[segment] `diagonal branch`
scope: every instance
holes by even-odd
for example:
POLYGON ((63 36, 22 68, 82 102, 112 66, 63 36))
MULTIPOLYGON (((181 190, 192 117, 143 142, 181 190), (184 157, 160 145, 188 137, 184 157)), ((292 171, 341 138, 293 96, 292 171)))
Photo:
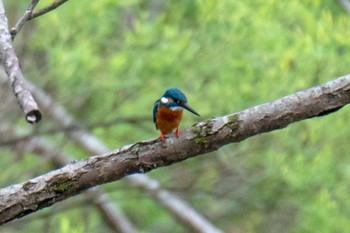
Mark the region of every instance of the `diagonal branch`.
POLYGON ((10 82, 11 82, 12 88, 18 103, 24 112, 25 113, 26 119, 29 123, 36 123, 40 121, 41 117, 41 113, 30 91, 27 83, 21 70, 18 59, 13 48, 11 40, 11 36, 8 30, 8 25, 2 0, 0 0, 0 59, 1 59, 10 82))
POLYGON ((322 85, 298 92, 280 99, 244 110, 233 114, 201 122, 184 131, 179 138, 169 138, 164 142, 157 139, 140 142, 122 147, 113 151, 98 155, 69 164, 62 168, 24 182, 0 190, 0 223, 4 223, 51 205, 57 202, 68 198, 94 186, 117 180, 134 173, 144 173, 160 167, 167 166, 217 149, 229 143, 239 142, 249 137, 274 130, 283 128, 294 122, 321 115, 350 103, 350 74, 322 85))
MULTIPOLYGON (((160 187, 159 182, 144 174, 140 175, 128 176, 127 179, 130 183, 144 191, 148 192, 152 198, 156 200, 183 223, 184 223, 195 232, 222 232, 218 229, 199 213, 188 205, 185 201, 181 199, 174 194, 160 187)), ((40 102, 39 102, 46 113, 63 127, 74 127, 74 130, 68 131, 67 134, 71 139, 86 149, 89 153, 96 154, 101 154, 110 150, 109 148, 93 135, 79 127, 79 123, 61 106, 54 101, 53 101, 51 97, 39 88, 33 85, 30 85, 31 90, 40 102)))
MULTIPOLYGON (((144 174, 135 176, 128 176, 127 179, 131 184, 139 188, 142 192, 146 192, 160 204, 164 206, 164 207, 184 224, 190 228, 195 232, 222 232, 212 224, 203 216, 194 209, 187 203, 176 195, 161 187, 158 181, 155 180, 144 174)), ((30 83, 29 82, 30 89, 38 100, 44 112, 46 112, 47 116, 52 118, 63 128, 71 129, 65 132, 68 136, 91 154, 100 154, 110 150, 110 149, 88 131, 81 128, 79 123, 46 93, 44 91, 30 83)), ((7 144, 19 143, 30 140, 34 135, 17 136, 15 135, 7 135, 5 138, 0 135, 1 141, 7 144)), ((59 159, 56 153, 52 151, 50 158, 55 159, 59 159)), ((144 120, 143 118, 133 119, 136 120, 144 120)))
MULTIPOLYGON (((107 194, 103 192, 103 190, 98 187, 96 187, 86 191, 84 194, 91 200, 103 217, 103 219, 112 230, 116 232, 126 233, 130 233, 137 232, 135 228, 130 221, 109 198, 107 194)), ((50 144, 49 142, 37 137, 32 137, 19 143, 15 146, 23 149, 24 147, 27 151, 32 152, 46 159, 50 160, 55 167, 61 167, 73 160, 74 159, 70 156, 63 154, 62 151, 50 144)), ((6 136, 12 135, 16 135, 15 130, 6 130, 6 136)))

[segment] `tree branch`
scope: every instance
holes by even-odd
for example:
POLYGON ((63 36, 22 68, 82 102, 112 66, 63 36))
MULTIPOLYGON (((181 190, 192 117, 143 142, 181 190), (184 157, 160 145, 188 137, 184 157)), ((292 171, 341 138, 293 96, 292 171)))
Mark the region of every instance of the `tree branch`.
POLYGON ((91 187, 120 179, 128 175, 147 172, 157 168, 170 165, 198 155, 213 151, 229 143, 239 142, 249 137, 274 130, 283 128, 294 122, 316 116, 328 111, 345 105, 350 102, 350 74, 322 85, 305 90, 268 103, 257 106, 229 115, 208 120, 194 125, 190 128, 183 131, 182 135, 178 138, 170 137, 164 142, 158 139, 140 142, 122 147, 116 150, 73 163, 69 164, 62 168, 24 182, 0 190, 0 223, 7 222, 53 204, 77 194, 91 187))
MULTIPOLYGON (((205 218, 195 210, 189 206, 186 202, 172 193, 160 187, 159 182, 143 174, 138 174, 140 175, 128 176, 127 179, 132 185, 136 186, 144 191, 148 192, 150 196, 156 200, 175 216, 193 230, 193 231, 206 233, 213 232, 222 232, 213 225, 205 218)), ((93 154, 101 154, 110 150, 109 148, 93 135, 80 127, 78 123, 70 114, 66 112, 64 108, 58 104, 46 93, 34 85, 30 85, 31 90, 40 102, 39 102, 46 113, 63 127, 74 127, 74 130, 68 131, 67 134, 69 137, 88 151, 93 154)))
MULTIPOLYGON (((137 232, 136 228, 133 225, 130 221, 119 209, 114 202, 110 200, 107 194, 103 192, 103 190, 98 187, 96 187, 86 191, 84 194, 91 200, 101 214, 103 219, 112 230, 116 232, 126 233, 130 233, 137 232)), ((63 154, 62 151, 52 145, 47 141, 44 140, 37 137, 32 137, 24 141, 22 141, 16 145, 16 147, 26 151, 34 153, 46 159, 50 160, 55 167, 61 167, 73 160, 74 157, 63 154)), ((10 135, 15 136, 16 134, 13 129, 11 129, 6 131, 6 136, 10 135)))
POLYGON ((16 98, 18 103, 24 112, 26 117, 27 122, 32 123, 36 123, 40 121, 41 117, 41 113, 38 106, 29 90, 28 85, 20 68, 19 62, 11 43, 11 36, 8 30, 8 26, 4 8, 2 0, 0 0, 0 58, 2 61, 6 72, 13 89, 16 98))
MULTIPOLYGON (((222 232, 212 224, 204 217, 183 200, 160 186, 159 182, 151 178, 144 174, 140 174, 136 176, 128 176, 127 179, 131 184, 142 190, 142 192, 146 192, 160 204, 163 206, 183 223, 196 232, 222 232), (176 203, 181 203, 181 205, 176 205, 176 203), (165 194, 167 198, 163 198, 165 194)), ((56 121, 63 128, 71 129, 65 132, 71 139, 80 145, 86 150, 93 154, 100 154, 109 150, 111 150, 88 131, 81 128, 79 123, 46 93, 44 91, 30 83, 29 82, 30 89, 38 100, 38 101, 46 115, 56 121)), ((23 141, 27 141, 32 139, 34 135, 28 135, 20 136, 7 133, 6 137, 7 139, 2 140, 1 144, 7 144, 20 143, 23 141)), ((51 159, 56 160, 61 160, 57 153, 53 151, 51 156, 47 156, 51 159)), ((142 117, 137 119, 132 119, 132 121, 137 120, 144 120, 142 117)))

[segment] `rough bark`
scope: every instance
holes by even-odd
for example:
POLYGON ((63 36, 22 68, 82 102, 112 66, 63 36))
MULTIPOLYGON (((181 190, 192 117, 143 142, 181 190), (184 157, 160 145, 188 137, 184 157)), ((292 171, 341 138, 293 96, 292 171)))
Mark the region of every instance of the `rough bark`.
POLYGON ((167 138, 164 142, 157 139, 140 142, 122 147, 113 151, 69 164, 59 169, 25 182, 8 187, 0 190, 0 224, 28 214, 77 194, 91 187, 101 184, 114 181, 135 173, 144 173, 160 167, 167 166, 201 154, 216 150, 229 143, 238 142, 255 135, 286 127, 291 123, 316 116, 320 116, 338 109, 350 102, 350 74, 325 84, 302 91, 271 102, 250 108, 237 113, 201 122, 183 131, 179 138, 167 138))
MULTIPOLYGON (((140 174, 126 177, 130 184, 135 186, 140 189, 141 192, 146 192, 158 203, 163 206, 175 217, 180 221, 180 223, 185 225, 194 232, 223 232, 216 227, 208 220, 177 195, 161 187, 158 181, 151 178, 145 174, 140 174), (176 205, 176 203, 181 203, 181 205, 176 205)), ((80 127, 80 123, 69 114, 65 109, 52 99, 49 95, 39 88, 29 82, 30 89, 43 110, 49 118, 58 123, 63 129, 67 129, 65 132, 68 137, 79 145, 90 154, 101 154, 110 150, 106 145, 88 131, 80 127)), ((17 144, 22 142, 29 144, 34 141, 36 143, 27 146, 32 149, 34 145, 38 145, 38 141, 30 135, 20 136, 15 136, 13 133, 2 140, 1 144, 6 145, 17 144)), ((45 154, 45 157, 53 161, 53 163, 62 167, 62 163, 66 164, 67 159, 61 156, 58 156, 59 151, 51 151, 39 149, 34 152, 39 155, 45 154)), ((41 140, 40 143, 40 147, 43 148, 44 144, 41 140)))
MULTIPOLYGON (((123 212, 119 208, 108 196, 100 187, 95 187, 84 192, 85 196, 93 203, 103 217, 103 219, 113 232, 128 233, 132 233, 137 232, 136 228, 123 212)), ((32 137, 27 140, 23 140, 17 143, 16 147, 11 147, 12 149, 19 148, 36 154, 43 157, 44 159, 48 159, 56 168, 61 167, 73 160, 72 156, 67 155, 62 152, 59 147, 58 149, 48 141, 36 137, 32 137)), ((9 134, 13 135, 17 134, 12 130, 6 130, 7 137, 9 134)), ((0 137, 3 136, 0 131, 0 137)))
MULTIPOLYGON (((142 192, 146 192, 154 199, 163 206, 174 216, 190 229, 195 232, 217 233, 222 231, 216 227, 208 220, 182 199, 173 193, 161 187, 158 181, 151 178, 145 174, 140 174, 132 176, 127 176, 126 178, 129 183, 139 188, 142 192)), ((30 83, 30 88, 45 112, 50 117, 61 126, 64 128, 68 128, 72 127, 73 129, 66 132, 66 135, 90 153, 95 154, 101 154, 111 150, 97 138, 86 130, 82 129, 79 125, 78 121, 71 116, 65 109, 56 102, 47 94, 39 88, 31 84, 30 83)))

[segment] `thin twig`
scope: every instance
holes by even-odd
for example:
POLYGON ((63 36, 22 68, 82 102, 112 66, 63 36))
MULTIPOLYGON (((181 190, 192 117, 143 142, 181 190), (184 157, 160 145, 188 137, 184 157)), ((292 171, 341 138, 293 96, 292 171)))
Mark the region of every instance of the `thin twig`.
POLYGON ((52 3, 46 7, 42 8, 37 11, 33 13, 34 9, 38 3, 40 1, 38 0, 32 0, 31 4, 28 7, 26 11, 22 17, 20 18, 14 27, 12 27, 10 31, 12 40, 14 40, 15 36, 16 36, 23 26, 25 22, 40 16, 49 12, 55 9, 64 3, 68 1, 69 0, 57 0, 52 3))
POLYGON ((68 1, 69 0, 57 0, 50 5, 46 7, 42 8, 35 12, 31 14, 31 16, 27 19, 29 20, 33 19, 49 12, 55 9, 61 5, 68 1))
POLYGON ((5 70, 13 89, 16 98, 18 103, 22 109, 25 114, 27 122, 32 123, 36 123, 40 121, 41 117, 41 113, 36 102, 33 97, 29 89, 27 81, 25 79, 20 67, 19 62, 12 45, 11 37, 10 33, 8 29, 8 22, 2 0, 0 0, 0 61, 1 59, 5 70))
POLYGON ((13 41, 15 37, 19 31, 20 31, 24 24, 29 18, 32 14, 34 9, 39 1, 40 0, 32 0, 31 4, 28 7, 26 11, 23 16, 19 19, 15 26, 11 28, 10 32, 11 34, 11 38, 13 41))

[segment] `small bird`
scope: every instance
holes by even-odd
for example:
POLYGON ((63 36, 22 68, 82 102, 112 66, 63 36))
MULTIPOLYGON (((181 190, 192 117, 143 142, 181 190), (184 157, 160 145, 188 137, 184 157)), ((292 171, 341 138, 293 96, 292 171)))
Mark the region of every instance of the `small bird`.
POLYGON ((179 126, 182 118, 183 112, 183 108, 198 116, 200 116, 194 109, 187 104, 187 99, 184 93, 180 89, 176 88, 168 88, 165 92, 161 98, 155 101, 153 111, 153 120, 155 124, 156 128, 160 130, 160 137, 163 142, 165 139, 165 134, 171 133, 176 129, 175 133, 177 137, 180 135, 179 126))

